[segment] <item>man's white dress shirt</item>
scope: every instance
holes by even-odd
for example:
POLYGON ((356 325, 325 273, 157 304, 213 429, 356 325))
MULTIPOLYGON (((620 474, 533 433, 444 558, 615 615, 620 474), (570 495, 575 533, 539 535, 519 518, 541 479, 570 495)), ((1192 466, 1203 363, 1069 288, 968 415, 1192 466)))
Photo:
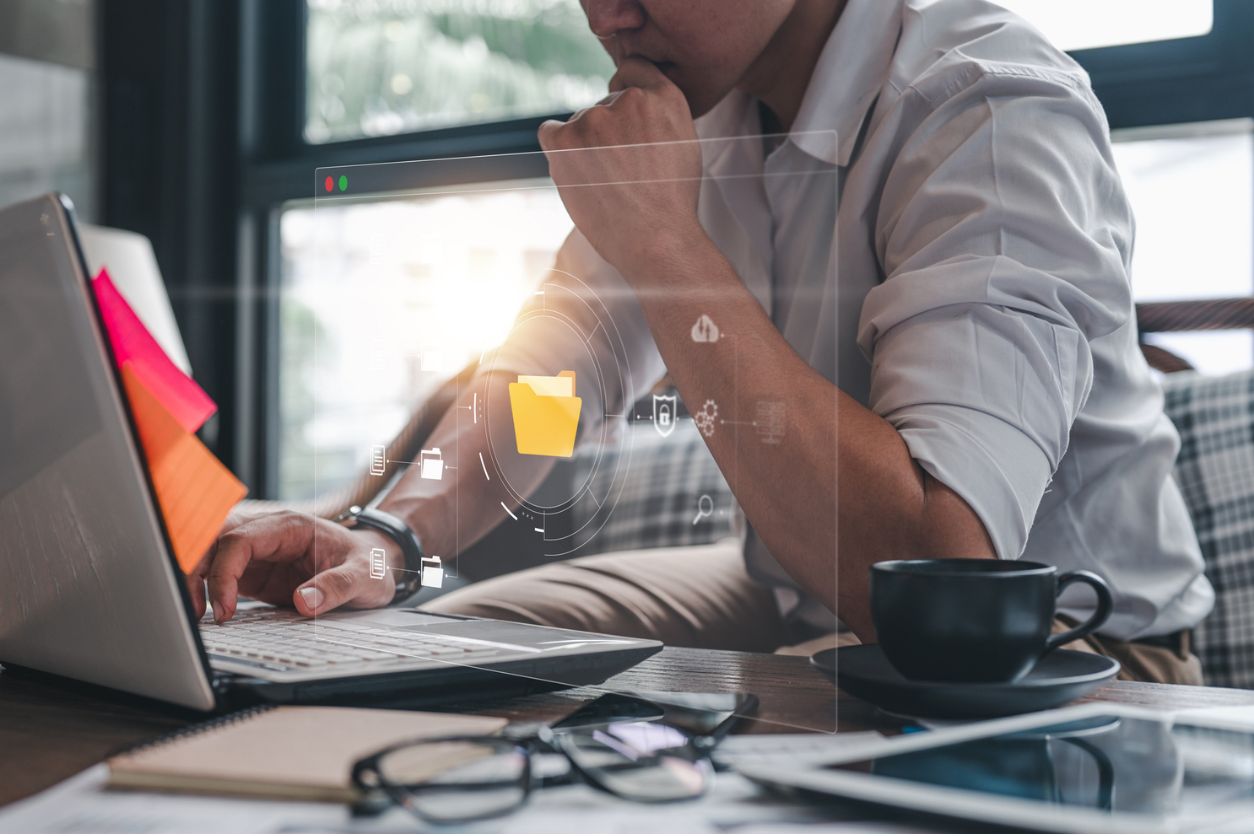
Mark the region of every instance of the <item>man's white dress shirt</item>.
MULTIPOLYGON (((850 0, 819 59, 787 141, 727 143, 706 158, 700 211, 704 226, 794 349, 820 373, 896 427, 919 465, 966 500, 985 524, 1000 558, 1030 560, 1097 572, 1114 588, 1115 610, 1102 633, 1120 639, 1166 634, 1198 624, 1214 601, 1187 511, 1171 473, 1180 440, 1163 412, 1161 390, 1138 350, 1129 272, 1134 222, 1112 158, 1107 122, 1082 69, 1018 17, 984 0, 850 0), (720 172, 755 166, 765 174, 813 170, 817 175, 718 180, 720 172)), ((620 278, 576 232, 559 253, 558 265, 595 289, 606 302, 632 359, 628 394, 643 395, 666 373, 641 310, 620 278)), ((822 626, 833 616, 799 591, 750 529, 744 549, 753 576, 774 587, 784 610, 822 626)), ((763 134, 758 103, 735 91, 697 122, 702 138, 763 134)), ((547 345, 506 345, 496 363, 521 372, 569 368, 568 358, 586 355, 556 331, 547 345)), ((594 403, 599 393, 584 390, 584 426, 626 411, 628 403, 594 403)), ((1065 594, 1063 612, 1082 620, 1092 612, 1092 592, 1076 588, 1065 594)))

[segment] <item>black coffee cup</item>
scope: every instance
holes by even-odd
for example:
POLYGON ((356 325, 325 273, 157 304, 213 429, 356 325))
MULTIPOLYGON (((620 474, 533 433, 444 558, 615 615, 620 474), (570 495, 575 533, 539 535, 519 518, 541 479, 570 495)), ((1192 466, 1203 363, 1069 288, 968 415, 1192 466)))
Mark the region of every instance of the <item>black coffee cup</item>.
POLYGON ((1101 578, 1088 571, 1071 571, 1059 574, 1055 566, 1024 561, 989 559, 930 559, 878 562, 871 567, 871 598, 872 616, 882 650, 893 667, 907 679, 943 682, 1012 682, 1027 673, 1044 654, 1057 647, 1094 632, 1108 619, 1112 608, 1111 590, 1101 578), (1058 635, 1050 635, 1059 593, 1076 581, 1091 586, 1097 595, 1097 609, 1086 623, 1058 635))

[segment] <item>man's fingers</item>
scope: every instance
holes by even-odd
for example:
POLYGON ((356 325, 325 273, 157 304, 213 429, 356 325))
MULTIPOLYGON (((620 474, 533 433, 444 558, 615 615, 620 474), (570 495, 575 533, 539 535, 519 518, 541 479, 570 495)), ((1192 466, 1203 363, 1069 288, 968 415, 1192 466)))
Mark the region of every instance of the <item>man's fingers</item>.
POLYGON ((220 529, 219 535, 210 546, 195 567, 187 574, 186 579, 196 618, 203 618, 206 606, 206 578, 215 558, 222 536, 250 520, 256 518, 257 514, 245 514, 241 509, 243 505, 237 505, 231 511, 220 529))
POLYGON ((655 64, 640 58, 628 58, 619 64, 616 72, 609 82, 609 93, 595 104, 574 113, 568 121, 548 120, 540 125, 537 134, 541 148, 546 152, 563 149, 569 142, 563 143, 562 137, 563 129, 576 124, 586 117, 591 117, 603 113, 603 109, 612 109, 628 90, 671 89, 678 91, 674 84, 655 64))
POLYGON ((296 589, 293 594, 293 602, 296 608, 303 616, 310 617, 331 611, 356 598, 360 592, 360 586, 366 578, 348 562, 318 573, 311 579, 296 589))
POLYGON ((617 93, 627 88, 632 87, 651 89, 674 86, 672 81, 653 63, 641 58, 629 58, 622 61, 618 66, 616 71, 610 80, 608 88, 611 93, 617 93))
POLYGON ((541 146, 542 150, 547 151, 554 150, 556 146, 556 138, 561 129, 566 123, 559 120, 550 119, 542 123, 537 132, 537 137, 541 146))
POLYGON ((194 613, 197 620, 203 617, 206 607, 205 580, 202 574, 193 573, 186 576, 186 581, 188 588, 194 613))
POLYGON ((220 537, 214 558, 207 575, 209 600, 214 612, 215 620, 220 623, 227 620, 235 613, 239 580, 252 561, 291 561, 305 556, 311 549, 314 537, 315 520, 311 517, 287 512, 251 519, 220 537))

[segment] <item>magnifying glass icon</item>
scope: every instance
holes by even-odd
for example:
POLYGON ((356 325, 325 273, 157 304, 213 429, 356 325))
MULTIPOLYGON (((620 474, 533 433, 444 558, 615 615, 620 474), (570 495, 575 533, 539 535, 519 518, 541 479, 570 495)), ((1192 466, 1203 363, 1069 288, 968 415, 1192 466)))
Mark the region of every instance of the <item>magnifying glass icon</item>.
POLYGON ((711 495, 704 494, 699 497, 697 513, 692 523, 695 527, 703 518, 711 516, 713 512, 713 501, 711 495))

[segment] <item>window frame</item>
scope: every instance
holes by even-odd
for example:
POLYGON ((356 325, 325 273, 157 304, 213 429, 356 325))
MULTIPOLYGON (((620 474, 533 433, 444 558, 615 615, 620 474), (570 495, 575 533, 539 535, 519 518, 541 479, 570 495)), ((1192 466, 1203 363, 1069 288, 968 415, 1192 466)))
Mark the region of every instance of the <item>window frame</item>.
MULTIPOLYGON (((239 189, 242 214, 250 219, 239 231, 250 257, 240 259, 241 286, 261 289, 250 302, 241 294, 239 317, 250 348, 246 354, 262 361, 240 370, 238 420, 251 425, 231 464, 244 474, 257 495, 271 496, 280 482, 277 447, 281 432, 279 393, 281 248, 279 222, 285 204, 312 199, 317 189, 317 168, 411 160, 471 156, 526 154, 540 150, 536 137, 540 124, 550 118, 569 118, 569 111, 384 136, 311 143, 305 137, 307 4, 302 0, 237 0, 241 8, 241 118, 243 145, 239 189)), ((489 169, 467 171, 465 182, 535 177, 534 162, 505 157, 489 169)))
MULTIPOLYGON (((561 113, 375 137, 310 144, 304 137, 306 89, 305 45, 307 12, 304 0, 100 0, 107 16, 122 8, 118 20, 102 25, 106 96, 127 103, 132 92, 123 88, 141 63, 143 91, 163 107, 145 110, 142 120, 108 102, 105 112, 104 222, 138 230, 152 238, 171 291, 206 288, 232 291, 230 306, 174 304, 195 367, 222 410, 216 452, 252 487, 254 496, 271 496, 277 481, 280 254, 278 221, 285 203, 313 199, 318 167, 458 156, 537 152, 536 130, 543 120, 570 115, 561 113), (163 163, 164 188, 146 182, 146 201, 125 201, 137 168, 134 159, 118 165, 129 144, 152 145, 152 135, 161 137, 161 147, 189 147, 163 163), (171 222, 170 190, 186 186, 186 220, 171 222)), ((1113 129, 1254 117, 1254 4, 1243 0, 1214 0, 1213 31, 1198 37, 1079 50, 1071 54, 1088 72, 1113 129)), ((511 174, 497 167, 493 179, 511 174)))
POLYGON ((1111 129, 1216 121, 1254 116, 1254 52, 1249 45, 1254 36, 1254 5, 1242 0, 1214 0, 1212 30, 1203 36, 1073 51, 1071 55, 1089 74, 1095 92, 1105 109, 1111 129))
MULTIPOLYGON (((302 195, 289 190, 291 183, 306 182, 319 167, 458 156, 522 153, 540 151, 535 132, 545 119, 568 117, 563 113, 471 124, 386 136, 311 143, 304 137, 306 89, 305 42, 307 8, 303 0, 280 0, 266 4, 265 18, 257 21, 258 41, 271 50, 280 42, 278 70, 296 74, 288 101, 299 106, 269 109, 264 136, 267 153, 246 165, 246 181, 254 185, 244 194, 256 206, 273 206, 268 232, 272 239, 270 262, 259 270, 258 279, 277 289, 279 277, 277 218, 284 202, 312 196, 316 182, 302 195), (300 26, 289 25, 298 16, 300 26)), ((1212 31, 1197 37, 1078 50, 1070 54, 1090 75, 1096 94, 1104 105, 1112 129, 1254 117, 1254 54, 1245 41, 1254 34, 1254 4, 1237 0, 1215 0, 1212 31)), ((268 490, 277 485, 278 385, 261 386, 260 391, 272 393, 258 415, 264 425, 256 431, 272 454, 256 460, 266 476, 260 483, 268 490)), ((277 303, 258 339, 267 349, 268 362, 260 374, 277 382, 279 360, 277 303)), ((530 172, 495 169, 489 179, 524 177, 530 172)))

